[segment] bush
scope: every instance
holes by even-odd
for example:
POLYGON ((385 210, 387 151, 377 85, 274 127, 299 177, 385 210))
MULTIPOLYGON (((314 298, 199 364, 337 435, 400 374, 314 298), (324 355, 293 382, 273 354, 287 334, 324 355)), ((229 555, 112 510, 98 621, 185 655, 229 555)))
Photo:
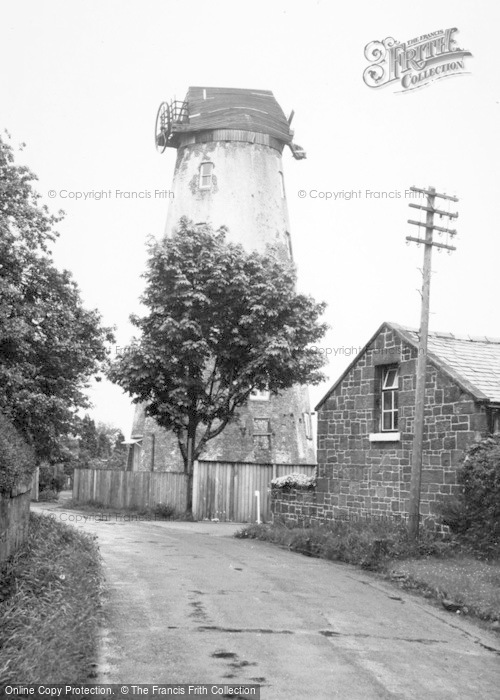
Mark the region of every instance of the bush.
POLYGON ((35 457, 33 449, 29 446, 21 435, 6 416, 0 413, 0 492, 5 493, 9 493, 13 488, 29 481, 36 465, 35 457))
POLYGON ((280 489, 284 491, 288 491, 292 489, 297 489, 310 490, 315 488, 316 481, 314 476, 310 477, 305 474, 299 473, 293 473, 291 474, 276 478, 271 481, 271 488, 276 489, 280 489))
POLYGON ((65 474, 58 471, 57 466, 44 463, 40 465, 39 474, 39 491, 41 492, 50 490, 58 494, 63 489, 66 482, 65 474))
POLYGON ((458 474, 458 482, 461 487, 460 495, 455 499, 443 504, 441 508, 441 521, 463 540, 489 556, 496 557, 500 556, 500 435, 486 437, 467 448, 462 467, 458 474))
POLYGON ((42 502, 58 500, 59 497, 59 493, 51 489, 43 489, 45 490, 39 491, 38 500, 38 501, 42 502))
POLYGON ((176 512, 175 507, 163 503, 159 503, 154 506, 153 511, 154 515, 160 518, 167 519, 171 519, 176 516, 176 512))

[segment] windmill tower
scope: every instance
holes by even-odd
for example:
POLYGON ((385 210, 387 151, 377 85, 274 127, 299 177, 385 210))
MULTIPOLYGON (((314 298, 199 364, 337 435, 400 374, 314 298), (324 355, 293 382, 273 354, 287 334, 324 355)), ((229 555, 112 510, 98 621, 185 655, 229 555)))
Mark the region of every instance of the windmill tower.
MULTIPOLYGON (((303 150, 293 142, 289 123, 271 91, 227 88, 190 87, 184 101, 161 103, 157 116, 155 132, 156 147, 162 153, 168 148, 177 148, 177 157, 171 190, 173 194, 167 215, 166 234, 171 236, 182 216, 186 216, 195 223, 205 223, 217 228, 223 225, 228 228, 228 240, 240 244, 248 251, 255 249, 263 254, 270 243, 282 258, 292 258, 292 248, 282 161, 283 148, 288 145, 296 159, 305 158, 303 150)), ((238 421, 227 426, 223 433, 208 443, 202 456, 206 460, 301 464, 316 463, 307 388, 297 386, 273 398, 263 391, 253 395, 246 406, 238 411, 238 421)), ((144 414, 144 407, 137 407, 132 437, 136 442, 130 463, 134 469, 158 470, 179 469, 182 463, 175 438, 144 414)))

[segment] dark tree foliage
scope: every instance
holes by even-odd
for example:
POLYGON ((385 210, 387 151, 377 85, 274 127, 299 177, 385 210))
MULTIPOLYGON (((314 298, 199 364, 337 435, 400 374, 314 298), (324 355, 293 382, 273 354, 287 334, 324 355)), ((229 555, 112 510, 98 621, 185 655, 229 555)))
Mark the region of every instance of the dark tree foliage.
POLYGON ((29 483, 36 464, 34 451, 26 442, 22 436, 15 428, 5 415, 0 412, 0 493, 8 493, 16 486, 29 483))
POLYGON ((324 334, 326 326, 318 321, 325 307, 297 291, 295 271, 291 263, 281 262, 271 249, 266 256, 256 252, 246 253, 242 247, 227 242, 225 228, 214 231, 208 226, 195 225, 183 217, 174 236, 151 244, 146 279, 146 290, 142 299, 149 312, 143 317, 131 317, 143 335, 123 352, 113 364, 109 376, 139 402, 145 402, 148 412, 161 426, 174 432, 177 437, 187 473, 191 476, 193 463, 208 441, 221 433, 229 422, 235 419, 235 410, 246 403, 252 390, 267 390, 276 394, 297 384, 316 384, 324 379, 320 369, 324 362, 320 353, 312 347, 324 334))
POLYGON ((66 477, 64 472, 59 471, 56 465, 51 465, 47 463, 41 463, 39 470, 39 494, 49 491, 53 494, 59 494, 63 489, 66 482, 66 477))
POLYGON ((125 439, 120 430, 108 424, 101 422, 96 423, 87 413, 80 422, 79 430, 78 451, 77 468, 110 469, 125 469, 127 450, 126 445, 121 444, 125 439))
POLYGON ((38 458, 53 460, 58 459, 60 437, 74 432, 77 409, 90 405, 84 391, 90 380, 103 369, 107 356, 106 343, 113 340, 111 330, 102 326, 99 312, 83 308, 78 288, 68 271, 57 269, 52 261, 50 247, 57 235, 53 229, 63 215, 52 215, 45 206, 40 205, 40 196, 34 190, 32 184, 36 177, 27 167, 15 165, 13 148, 0 135, 0 410, 7 414, 29 443, 34 446, 38 458))
POLYGON ((476 548, 492 556, 500 556, 500 434, 485 437, 468 448, 458 478, 461 489, 458 499, 442 507, 443 523, 449 525, 450 529, 476 548))
POLYGON ((111 453, 111 443, 109 438, 104 432, 98 432, 97 451, 97 456, 102 459, 105 459, 109 457, 111 453))
POLYGON ((94 458, 99 456, 99 437, 94 420, 93 421, 87 413, 81 421, 79 429, 80 440, 79 441, 79 451, 86 454, 88 458, 94 458))

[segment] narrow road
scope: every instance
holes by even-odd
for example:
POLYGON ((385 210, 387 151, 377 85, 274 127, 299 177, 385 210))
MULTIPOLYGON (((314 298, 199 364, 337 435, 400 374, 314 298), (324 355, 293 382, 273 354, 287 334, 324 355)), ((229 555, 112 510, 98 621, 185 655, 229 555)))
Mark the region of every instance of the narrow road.
MULTIPOLYGON (((488 699, 500 697, 500 639, 463 620, 353 567, 312 559, 260 542, 233 539, 232 534, 239 526, 223 523, 124 522, 112 515, 108 521, 79 523, 78 527, 98 535, 108 583, 106 610, 108 624, 98 682, 116 683, 261 683, 261 698, 294 700, 342 698, 346 700, 405 699, 488 699)), ((76 514, 68 510, 65 519, 76 514)))

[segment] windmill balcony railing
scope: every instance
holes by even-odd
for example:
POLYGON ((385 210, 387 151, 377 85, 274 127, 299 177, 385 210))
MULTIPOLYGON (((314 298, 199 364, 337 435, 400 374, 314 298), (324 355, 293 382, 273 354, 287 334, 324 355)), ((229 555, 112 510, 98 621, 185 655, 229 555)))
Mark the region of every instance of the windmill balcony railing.
POLYGON ((183 123, 187 122, 189 118, 188 111, 188 105, 186 101, 173 100, 170 105, 171 119, 173 123, 183 123))

